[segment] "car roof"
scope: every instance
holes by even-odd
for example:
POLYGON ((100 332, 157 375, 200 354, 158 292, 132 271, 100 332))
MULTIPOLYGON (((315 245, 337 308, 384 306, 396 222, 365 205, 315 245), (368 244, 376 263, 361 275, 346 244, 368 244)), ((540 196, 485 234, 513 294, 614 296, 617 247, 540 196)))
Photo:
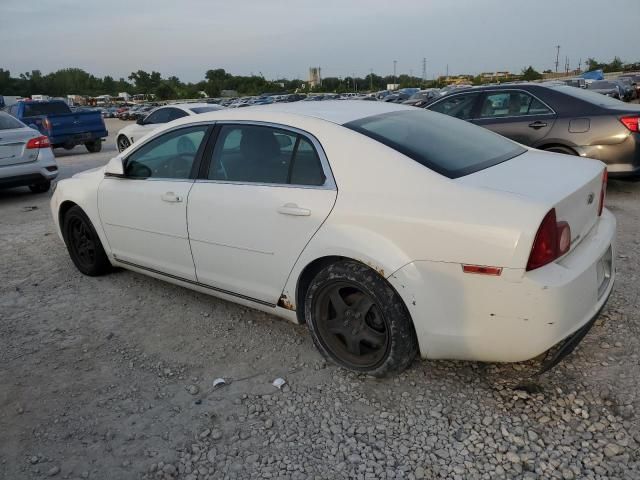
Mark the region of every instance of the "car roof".
POLYGON ((403 110, 412 111, 415 107, 383 102, 366 102, 358 100, 329 100, 320 102, 306 102, 278 103, 253 106, 242 109, 240 113, 232 114, 228 109, 204 113, 198 116, 200 120, 215 120, 225 116, 233 116, 236 120, 240 114, 248 120, 255 116, 255 119, 264 118, 264 114, 285 114, 302 117, 311 117, 342 125, 363 118, 375 115, 403 110))

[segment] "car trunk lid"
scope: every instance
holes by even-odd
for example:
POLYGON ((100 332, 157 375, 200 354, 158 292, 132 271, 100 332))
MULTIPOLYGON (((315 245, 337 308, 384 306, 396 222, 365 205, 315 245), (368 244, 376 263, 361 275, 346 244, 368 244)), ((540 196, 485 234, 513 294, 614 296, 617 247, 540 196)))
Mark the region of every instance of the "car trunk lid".
POLYGON ((587 235, 597 222, 603 173, 605 166, 600 162, 573 156, 539 151, 531 149, 522 155, 492 167, 458 179, 455 181, 472 186, 507 192, 544 204, 548 209, 555 208, 557 221, 566 221, 571 229, 571 250, 587 235))
POLYGON ((39 136, 38 132, 25 128, 20 128, 16 129, 10 129, 0 130, 0 167, 14 165, 36 161, 38 154, 38 149, 26 149, 26 145, 29 139, 39 136))

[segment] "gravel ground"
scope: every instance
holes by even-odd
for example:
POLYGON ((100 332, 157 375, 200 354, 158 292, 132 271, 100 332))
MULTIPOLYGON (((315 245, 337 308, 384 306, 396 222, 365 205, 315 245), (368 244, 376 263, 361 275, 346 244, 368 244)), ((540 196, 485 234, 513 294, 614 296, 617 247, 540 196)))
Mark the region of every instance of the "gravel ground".
MULTIPOLYGON (((535 377, 535 363, 505 365, 417 360, 408 371, 396 377, 381 380, 348 373, 325 362, 316 351, 304 326, 296 326, 264 314, 124 270, 99 278, 83 277, 72 265, 53 228, 48 207, 48 194, 34 195, 20 189, 0 193, 0 434, 0 479, 81 478, 104 479, 312 478, 595 479, 640 479, 639 265, 640 183, 610 181, 608 205, 618 218, 618 282, 610 301, 595 326, 574 354, 546 375, 535 377), (279 376, 288 382, 281 390, 271 384, 279 376), (223 376, 227 383, 214 389, 213 380, 223 376)), ((82 147, 57 153, 63 176, 106 162, 115 150, 112 138, 101 154, 87 154, 82 147)), ((123 122, 108 120, 110 131, 115 134, 123 122)))

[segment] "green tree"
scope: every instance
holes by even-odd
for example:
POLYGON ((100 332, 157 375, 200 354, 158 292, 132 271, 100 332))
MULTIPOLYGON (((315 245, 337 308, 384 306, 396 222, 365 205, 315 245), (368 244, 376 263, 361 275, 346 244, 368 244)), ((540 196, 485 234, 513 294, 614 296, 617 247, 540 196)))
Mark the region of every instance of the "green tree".
POLYGON ((529 81, 538 80, 543 78, 542 74, 537 71, 531 66, 528 67, 522 70, 522 79, 525 80, 529 81))

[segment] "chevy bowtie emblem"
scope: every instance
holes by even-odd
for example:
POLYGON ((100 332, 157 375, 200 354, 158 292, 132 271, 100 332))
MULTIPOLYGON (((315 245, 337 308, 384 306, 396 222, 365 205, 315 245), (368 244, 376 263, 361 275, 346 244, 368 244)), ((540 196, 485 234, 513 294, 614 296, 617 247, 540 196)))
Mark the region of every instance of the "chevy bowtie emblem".
POLYGON ((595 198, 595 194, 592 192, 588 194, 587 200, 587 204, 590 205, 592 204, 595 198))

